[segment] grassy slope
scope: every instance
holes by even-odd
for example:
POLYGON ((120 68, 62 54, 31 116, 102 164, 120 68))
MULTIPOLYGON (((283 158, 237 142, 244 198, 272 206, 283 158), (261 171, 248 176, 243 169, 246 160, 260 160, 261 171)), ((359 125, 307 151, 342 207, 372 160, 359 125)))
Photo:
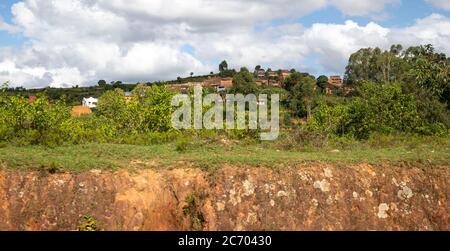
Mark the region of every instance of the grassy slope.
POLYGON ((401 162, 399 161, 439 164, 450 164, 450 145, 446 143, 442 144, 426 143, 411 145, 406 144, 377 147, 362 145, 357 145, 338 152, 330 148, 317 149, 306 151, 282 150, 262 144, 252 144, 248 145, 238 144, 230 145, 215 143, 196 142, 190 144, 184 152, 176 152, 176 143, 149 146, 98 144, 93 144, 59 147, 51 149, 40 146, 18 147, 9 147, 0 148, 0 166, 14 169, 31 170, 54 168, 67 171, 80 171, 92 169, 113 169, 131 167, 143 168, 162 167, 184 167, 188 164, 209 170, 216 168, 226 163, 241 165, 263 166, 267 167, 289 165, 306 161, 322 161, 336 163, 358 163, 401 162))

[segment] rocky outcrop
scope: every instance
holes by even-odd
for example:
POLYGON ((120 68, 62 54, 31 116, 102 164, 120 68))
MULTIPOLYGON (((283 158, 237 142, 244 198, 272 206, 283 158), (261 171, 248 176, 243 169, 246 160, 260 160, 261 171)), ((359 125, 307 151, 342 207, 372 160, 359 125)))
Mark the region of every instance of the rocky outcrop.
POLYGON ((211 174, 194 168, 167 170, 121 170, 116 172, 95 170, 78 174, 72 173, 54 174, 39 172, 24 172, 5 170, 0 172, 0 230, 76 230, 84 216, 91 216, 103 230, 450 230, 449 179, 450 175, 449 166, 438 166, 421 168, 386 165, 356 165, 342 166, 319 163, 306 163, 298 166, 275 169, 225 166, 211 174))

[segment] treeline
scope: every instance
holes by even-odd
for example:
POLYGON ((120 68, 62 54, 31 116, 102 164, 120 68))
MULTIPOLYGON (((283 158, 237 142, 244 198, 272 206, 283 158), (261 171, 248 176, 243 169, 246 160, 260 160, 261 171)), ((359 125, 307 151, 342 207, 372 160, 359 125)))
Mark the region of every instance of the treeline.
POLYGON ((346 68, 345 80, 347 85, 358 87, 367 82, 371 82, 383 85, 398 82, 402 83, 406 92, 414 94, 421 99, 431 96, 437 98, 443 103, 450 104, 450 59, 443 53, 437 53, 432 45, 418 46, 407 48, 405 51, 401 45, 392 45, 390 50, 383 51, 379 48, 364 48, 351 55, 348 66, 346 68))

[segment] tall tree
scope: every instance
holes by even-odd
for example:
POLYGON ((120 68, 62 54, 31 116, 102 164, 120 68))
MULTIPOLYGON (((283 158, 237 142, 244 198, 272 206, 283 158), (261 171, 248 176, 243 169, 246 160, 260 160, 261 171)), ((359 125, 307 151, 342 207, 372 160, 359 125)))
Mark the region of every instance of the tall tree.
POLYGON ((98 82, 98 86, 102 88, 105 88, 107 84, 105 80, 99 80, 98 82))
POLYGON ((320 88, 325 89, 327 85, 328 81, 329 80, 327 76, 323 75, 322 75, 318 77, 317 80, 317 84, 320 88))
POLYGON ((219 65, 219 72, 222 74, 226 71, 228 70, 228 64, 226 60, 222 61, 219 65))
POLYGON ((285 81, 285 89, 289 92, 288 101, 288 105, 292 111, 296 116, 306 116, 309 120, 312 116, 312 107, 314 103, 317 96, 316 87, 317 81, 312 75, 296 72, 287 77, 285 81))
POLYGON ((240 72, 236 74, 233 78, 233 86, 231 90, 234 93, 238 93, 246 95, 249 94, 257 94, 258 90, 258 87, 255 82, 253 74, 249 72, 248 68, 242 67, 244 68, 241 68, 240 72))

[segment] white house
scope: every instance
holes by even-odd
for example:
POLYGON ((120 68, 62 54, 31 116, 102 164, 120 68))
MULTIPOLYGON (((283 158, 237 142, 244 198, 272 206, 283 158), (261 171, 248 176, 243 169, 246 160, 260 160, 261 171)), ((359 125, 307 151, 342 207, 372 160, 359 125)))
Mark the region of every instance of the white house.
POLYGON ((88 107, 92 109, 92 108, 96 108, 98 103, 98 99, 91 97, 89 98, 83 98, 82 105, 83 106, 88 107))

